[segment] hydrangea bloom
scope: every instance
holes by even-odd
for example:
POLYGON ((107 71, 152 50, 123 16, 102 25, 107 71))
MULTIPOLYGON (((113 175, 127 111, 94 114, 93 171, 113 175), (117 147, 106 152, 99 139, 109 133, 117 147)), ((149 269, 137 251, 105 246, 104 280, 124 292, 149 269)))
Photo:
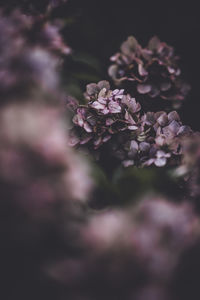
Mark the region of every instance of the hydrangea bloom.
POLYGON ((117 85, 120 85, 122 82, 127 81, 131 82, 132 91, 136 94, 141 95, 145 95, 151 98, 159 97, 164 100, 170 100, 173 104, 180 104, 185 98, 189 90, 189 86, 183 82, 180 78, 181 71, 178 65, 178 58, 174 53, 174 49, 166 44, 160 41, 157 37, 153 37, 149 42, 146 48, 143 48, 132 35, 121 45, 121 51, 112 56, 110 60, 114 63, 109 68, 108 73, 117 85))
POLYGON ((82 128, 80 135, 80 139, 73 142, 73 144, 80 143, 81 145, 89 142, 93 145, 94 149, 98 149, 101 145, 111 139, 111 137, 117 133, 124 131, 135 132, 138 128, 139 114, 140 108, 140 104, 135 101, 135 99, 130 97, 130 95, 125 95, 123 90, 110 90, 110 86, 108 82, 104 81, 101 81, 97 84, 89 84, 87 87, 86 97, 88 101, 87 105, 81 105, 77 108, 76 113, 73 119, 73 123, 78 126, 82 128))
POLYGON ((153 112, 142 114, 140 104, 133 98, 129 95, 124 94, 124 90, 110 90, 109 82, 102 81, 97 84, 92 84, 88 85, 85 95, 88 102, 86 105, 80 105, 76 108, 76 112, 73 121, 75 125, 71 135, 71 146, 88 144, 87 145, 90 150, 95 151, 105 144, 107 145, 108 155, 117 157, 122 162, 124 166, 134 165, 139 166, 145 165, 146 166, 153 164, 160 167, 166 165, 168 159, 173 163, 177 163, 177 159, 180 159, 181 152, 180 137, 189 134, 192 130, 187 126, 183 126, 181 122, 178 114, 174 111, 167 113, 163 111, 155 113, 153 112))
POLYGON ((152 136, 151 134, 147 135, 146 141, 148 141, 151 145, 149 154, 150 158, 145 161, 144 165, 150 165, 154 163, 157 166, 162 166, 166 165, 167 158, 171 158, 171 161, 175 161, 177 164, 176 160, 180 161, 180 156, 182 153, 181 141, 182 137, 188 136, 191 132, 190 126, 186 126, 181 123, 180 118, 176 111, 173 111, 167 114, 167 113, 162 111, 155 113, 148 112, 142 116, 142 121, 144 128, 147 127, 151 128, 152 136))

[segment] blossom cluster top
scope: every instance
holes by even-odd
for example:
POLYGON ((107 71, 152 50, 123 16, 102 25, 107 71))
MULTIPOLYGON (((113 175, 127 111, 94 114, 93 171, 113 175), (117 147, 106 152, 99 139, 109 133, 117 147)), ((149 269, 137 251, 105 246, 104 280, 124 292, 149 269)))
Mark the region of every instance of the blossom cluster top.
POLYGON ((144 96, 142 97, 148 96, 148 99, 153 98, 160 98, 160 100, 170 100, 165 103, 174 107, 180 106, 187 95, 190 88, 181 78, 181 71, 178 64, 178 57, 174 54, 174 50, 172 47, 161 41, 156 37, 151 38, 146 48, 143 48, 133 36, 130 36, 121 46, 121 51, 112 56, 110 59, 113 64, 109 68, 108 72, 110 76, 114 81, 116 85, 120 85, 122 82, 127 81, 130 83, 132 89, 136 95, 144 96))
POLYGON ((182 150, 181 143, 182 137, 187 135, 192 131, 189 127, 183 125, 177 112, 173 111, 169 113, 162 111, 156 113, 152 112, 142 113, 140 104, 122 89, 110 90, 110 84, 106 81, 101 81, 97 84, 94 83, 87 85, 85 96, 88 102, 84 105, 77 105, 73 119, 74 126, 71 133, 71 138, 70 142, 72 146, 81 145, 86 145, 92 153, 100 153, 106 148, 107 155, 114 156, 120 160, 124 166, 136 165, 137 166, 148 166, 154 164, 160 167, 166 165, 168 160, 174 164, 179 163, 182 150))

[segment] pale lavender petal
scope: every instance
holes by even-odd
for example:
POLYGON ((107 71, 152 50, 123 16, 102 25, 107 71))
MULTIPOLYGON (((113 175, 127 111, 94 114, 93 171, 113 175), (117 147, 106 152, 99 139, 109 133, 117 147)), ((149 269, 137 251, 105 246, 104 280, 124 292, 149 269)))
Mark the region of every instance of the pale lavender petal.
POLYGON ((191 132, 191 128, 188 126, 181 126, 177 133, 177 135, 182 135, 187 134, 191 132))
POLYGON ((109 126, 113 124, 114 122, 114 120, 110 118, 106 119, 106 125, 109 126))
POLYGON ((84 122, 83 129, 84 127, 85 131, 89 133, 92 132, 92 129, 90 125, 86 122, 84 122))
POLYGON ((168 122, 168 117, 166 113, 163 113, 157 120, 157 123, 158 121, 159 125, 164 126, 166 126, 168 122))
POLYGON ((141 94, 145 94, 150 92, 151 90, 151 85, 147 84, 138 84, 137 87, 137 91, 141 94))
POLYGON ((175 111, 173 111, 168 114, 168 119, 171 123, 173 120, 178 121, 180 120, 180 118, 177 112, 175 111))
POLYGON ((121 95, 124 93, 124 89, 120 89, 118 94, 121 95))
POLYGON ((104 143, 108 141, 108 139, 109 141, 111 137, 112 136, 108 135, 104 137, 103 140, 104 143))
POLYGON ((122 163, 124 167, 127 167, 135 165, 134 164, 134 160, 124 160, 122 163))
POLYGON ((102 138, 100 137, 94 141, 94 144, 96 148, 99 147, 102 142, 102 138))
POLYGON ((109 113, 110 112, 108 108, 106 106, 101 112, 105 115, 109 113))
POLYGON ((84 123, 84 121, 82 117, 82 115, 81 117, 78 113, 77 115, 75 115, 73 119, 73 123, 74 123, 79 126, 82 127, 83 127, 84 123))
POLYGON ((115 95, 117 95, 119 93, 119 89, 114 89, 116 90, 113 90, 112 94, 115 95))
POLYGON ((99 97, 98 100, 99 103, 106 105, 107 103, 106 99, 102 97, 99 97))
POLYGON ((121 112, 121 108, 119 104, 117 102, 111 101, 110 100, 109 106, 108 104, 110 112, 113 113, 120 113, 121 112))
POLYGON ((90 135, 86 135, 81 137, 80 145, 83 145, 89 142, 92 138, 92 136, 90 135))
POLYGON ((138 143, 136 141, 132 140, 130 144, 130 149, 133 150, 133 149, 138 150, 139 146, 138 148, 138 143))
POLYGON ((163 146, 165 142, 165 136, 164 135, 160 135, 155 138, 156 145, 161 146, 163 146))
POLYGON ((142 165, 146 166, 149 166, 153 164, 155 160, 152 158, 148 160, 142 165))
POLYGON ((167 161, 165 157, 163 157, 155 159, 154 163, 157 167, 161 167, 165 166, 167 161))
POLYGON ((169 127, 172 132, 176 135, 180 128, 180 124, 176 121, 175 120, 171 122, 168 127, 169 127))
POLYGON ((137 130, 138 128, 138 126, 132 125, 127 127, 129 128, 127 129, 132 130, 137 130))
POLYGON ((123 95, 117 95, 116 94, 115 99, 121 99, 125 96, 123 95))
POLYGON ((167 67, 169 68, 167 68, 170 74, 174 74, 175 73, 175 69, 169 66, 167 67))
POLYGON ((131 115, 128 111, 126 111, 125 116, 125 120, 127 120, 130 124, 134 125, 132 124, 136 124, 136 123, 131 115))
POLYGON ((105 107, 106 106, 102 104, 97 101, 96 101, 94 102, 90 105, 90 106, 95 109, 99 110, 99 109, 103 110, 105 107))
POLYGON ((158 158, 165 157, 165 152, 161 150, 158 150, 156 154, 157 159, 158 158))
POLYGON ((108 89, 105 88, 101 89, 101 91, 99 93, 98 97, 106 97, 107 91, 107 90, 108 89))
POLYGON ((139 145, 139 149, 143 152, 147 152, 150 148, 150 144, 146 142, 141 142, 139 145))
POLYGON ((142 64, 139 64, 138 67, 138 71, 141 76, 145 76, 148 75, 148 71, 144 68, 142 64))

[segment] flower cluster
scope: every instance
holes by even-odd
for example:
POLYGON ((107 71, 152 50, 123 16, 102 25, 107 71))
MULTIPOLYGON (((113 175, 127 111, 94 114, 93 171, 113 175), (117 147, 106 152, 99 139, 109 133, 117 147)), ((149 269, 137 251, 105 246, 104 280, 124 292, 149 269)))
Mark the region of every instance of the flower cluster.
POLYGON ((74 146, 78 144, 81 145, 87 144, 91 150, 98 150, 102 145, 107 144, 108 148, 108 155, 116 157, 123 162, 124 166, 136 165, 137 166, 154 164, 160 167, 166 165, 168 158, 172 163, 177 163, 177 159, 180 159, 181 150, 180 137, 188 135, 191 131, 190 127, 182 125, 179 115, 174 111, 167 113, 163 111, 157 112, 148 112, 142 115, 140 104, 133 98, 129 95, 124 94, 124 90, 110 90, 110 84, 106 81, 101 81, 97 84, 88 84, 85 95, 88 102, 86 105, 80 105, 76 108, 76 112, 72 122, 75 124, 71 137, 71 145, 74 146))
POLYGON ((153 37, 149 42, 146 48, 143 48, 132 35, 121 45, 121 52, 119 52, 110 58, 113 63, 109 68, 108 73, 117 85, 119 85, 125 81, 129 81, 132 92, 136 95, 142 95, 141 99, 160 98, 164 100, 170 100, 173 107, 180 105, 185 98, 189 90, 189 86, 180 79, 181 70, 178 65, 178 58, 174 53, 174 49, 166 44, 160 41, 157 37, 153 37))
POLYGON ((145 126, 149 127, 151 133, 153 130, 153 134, 147 134, 146 141, 150 143, 151 146, 149 154, 150 158, 143 164, 147 165, 151 165, 153 162, 157 166, 163 166, 167 163, 167 158, 171 157, 172 161, 176 160, 180 161, 180 156, 182 153, 182 149, 181 144, 182 138, 188 136, 192 132, 190 127, 183 125, 177 112, 173 111, 167 114, 166 112, 162 111, 156 113, 148 112, 142 116, 142 120, 143 128, 145 128, 145 126))
POLYGON ((86 97, 88 101, 87 105, 78 106, 76 113, 73 119, 74 124, 82 128, 80 139, 76 139, 73 143, 80 143, 81 145, 89 142, 93 145, 94 149, 98 149, 101 145, 111 139, 111 137, 117 133, 128 130, 131 132, 137 131, 138 127, 140 105, 135 100, 128 95, 124 95, 124 90, 110 90, 110 84, 106 81, 101 81, 97 84, 89 84, 87 87, 86 97))

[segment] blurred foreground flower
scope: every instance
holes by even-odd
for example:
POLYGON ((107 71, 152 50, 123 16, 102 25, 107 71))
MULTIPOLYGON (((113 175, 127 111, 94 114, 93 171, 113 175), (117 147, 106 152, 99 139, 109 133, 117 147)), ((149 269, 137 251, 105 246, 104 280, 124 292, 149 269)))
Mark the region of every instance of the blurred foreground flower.
POLYGON ((68 146, 68 127, 66 117, 63 116, 63 108, 62 101, 63 93, 60 87, 58 70, 60 66, 61 54, 66 49, 56 27, 46 23, 43 18, 28 17, 17 11, 6 17, 0 14, 0 91, 1 95, 0 112, 0 213, 0 238, 2 243, 0 259, 1 269, 0 274, 4 281, 1 294, 8 299, 52 299, 51 290, 45 283, 41 270, 44 262, 60 255, 62 251, 69 251, 75 247, 79 235, 78 229, 85 218, 83 213, 84 203, 88 200, 93 184, 90 175, 89 165, 81 156, 68 146))
POLYGON ((56 29, 33 18, 23 15, 17 10, 8 17, 1 15, 0 22, 0 90, 1 94, 0 119, 1 128, 0 137, 1 146, 0 153, 0 190, 2 207, 6 207, 6 203, 14 207, 8 211, 12 216, 14 208, 28 215, 29 220, 36 218, 43 222, 46 218, 50 221, 56 217, 61 208, 69 210, 74 206, 73 201, 87 199, 92 183, 87 165, 83 159, 68 147, 67 121, 63 117, 63 108, 61 103, 62 95, 60 88, 58 72, 58 65, 59 56, 56 52, 61 46, 61 37, 56 29))
POLYGON ((0 154, 1 168, 0 172, 2 181, 11 188, 7 188, 8 195, 13 195, 15 201, 19 201, 19 205, 23 205, 33 213, 35 208, 37 213, 41 214, 37 206, 42 207, 54 205, 56 201, 62 201, 74 199, 86 199, 91 186, 91 181, 87 173, 87 169, 86 165, 67 145, 66 126, 58 109, 54 107, 32 104, 28 103, 21 106, 18 104, 13 104, 1 109, 0 114, 1 134, 0 132, 1 147, 0 154))
POLYGON ((57 71, 60 64, 60 59, 57 53, 63 53, 67 54, 71 51, 64 43, 59 33, 59 27, 55 24, 46 23, 43 18, 39 18, 22 15, 19 11, 15 11, 8 17, 0 15, 0 90, 2 97, 1 103, 8 98, 13 98, 27 96, 32 92, 51 92, 55 97, 56 90, 58 87, 58 80, 57 71))
POLYGON ((158 199, 148 199, 141 201, 136 208, 130 208, 123 210, 110 210, 93 215, 88 224, 82 231, 82 238, 85 245, 86 249, 80 256, 72 259, 67 259, 52 265, 48 266, 47 271, 50 277, 61 284, 66 287, 67 295, 73 299, 115 299, 151 299, 150 296, 155 294, 155 299, 172 299, 167 295, 170 295, 169 283, 172 279, 174 270, 179 260, 180 255, 196 241, 199 237, 199 222, 193 211, 191 206, 187 204, 176 205, 165 200, 157 198, 158 199), (146 298, 142 297, 146 294, 146 298))

